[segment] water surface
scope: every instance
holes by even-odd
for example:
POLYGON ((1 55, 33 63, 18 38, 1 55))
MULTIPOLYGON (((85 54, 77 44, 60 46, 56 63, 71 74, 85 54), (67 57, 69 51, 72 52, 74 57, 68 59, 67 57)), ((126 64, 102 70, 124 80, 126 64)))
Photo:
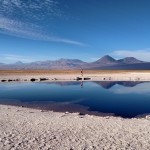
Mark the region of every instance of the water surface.
POLYGON ((23 105, 41 107, 51 110, 58 111, 83 112, 91 114, 92 113, 99 114, 103 113, 104 114, 112 114, 123 117, 128 118, 134 117, 140 115, 150 113, 150 82, 111 82, 103 81, 101 82, 86 82, 82 83, 78 82, 65 82, 33 83, 0 83, 0 103, 2 104, 23 105))

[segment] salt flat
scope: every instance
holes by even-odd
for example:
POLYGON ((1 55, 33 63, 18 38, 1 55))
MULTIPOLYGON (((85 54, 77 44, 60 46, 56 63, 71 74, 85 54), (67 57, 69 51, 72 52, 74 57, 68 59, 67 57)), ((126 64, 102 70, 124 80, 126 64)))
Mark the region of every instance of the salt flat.
POLYGON ((81 75, 81 71, 79 70, 49 70, 51 71, 45 70, 1 70, 0 73, 0 82, 1 82, 6 79, 6 83, 9 80, 16 80, 22 82, 32 81, 31 80, 32 78, 36 79, 37 82, 40 81, 40 78, 44 78, 47 79, 46 82, 50 82, 55 80, 60 81, 73 81, 77 79, 77 77, 83 78, 84 81, 84 78, 89 78, 89 80, 94 81, 150 81, 150 71, 148 70, 141 70, 143 71, 137 70, 84 70, 83 72, 83 76, 81 75))
POLYGON ((98 150, 105 149, 103 150, 114 149, 125 149, 136 150, 134 149, 145 150, 150 149, 150 124, 149 115, 145 118, 141 118, 125 119, 118 117, 102 117, 86 115, 83 116, 76 113, 61 113, 49 111, 44 111, 33 109, 19 107, 13 106, 0 105, 0 150, 6 150, 10 149, 13 150, 17 149, 26 150, 41 150, 39 149, 46 150, 50 149, 55 150, 77 150, 98 150))

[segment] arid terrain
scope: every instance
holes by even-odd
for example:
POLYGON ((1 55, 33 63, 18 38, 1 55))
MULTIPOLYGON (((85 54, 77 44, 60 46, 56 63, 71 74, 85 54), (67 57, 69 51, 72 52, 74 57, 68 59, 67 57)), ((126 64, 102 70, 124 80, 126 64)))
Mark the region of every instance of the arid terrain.
POLYGON ((150 119, 148 115, 146 118, 141 118, 125 119, 118 117, 101 117, 86 115, 82 115, 75 113, 60 113, 49 111, 44 111, 33 109, 23 108, 19 107, 11 106, 0 105, 0 150, 14 150, 18 149, 25 150, 41 150, 77 150, 99 150, 103 149, 106 150, 111 149, 113 150, 118 149, 127 150, 125 149, 136 150, 146 150, 150 149, 150 119))
POLYGON ((3 82, 9 82, 18 81, 22 82, 27 81, 50 81, 68 81, 82 80, 95 81, 150 81, 150 71, 148 70, 141 70, 143 71, 137 70, 83 70, 83 75, 82 77, 81 70, 48 70, 50 71, 46 70, 1 70, 0 73, 0 81, 3 82))

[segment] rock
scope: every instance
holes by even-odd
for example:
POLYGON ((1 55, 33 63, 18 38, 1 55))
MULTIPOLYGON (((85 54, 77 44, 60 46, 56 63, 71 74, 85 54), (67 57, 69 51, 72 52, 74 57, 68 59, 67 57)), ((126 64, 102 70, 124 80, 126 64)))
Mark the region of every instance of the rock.
POLYGON ((87 77, 85 78, 83 79, 85 80, 91 80, 91 78, 87 77))
POLYGON ((14 80, 10 79, 9 78, 8 82, 12 82, 14 80))
POLYGON ((8 140, 7 139, 4 143, 4 145, 10 144, 10 141, 8 140))
POLYGON ((1 82, 6 82, 8 80, 1 80, 1 82))
POLYGON ((83 79, 81 77, 77 77, 76 80, 78 81, 83 79))
POLYGON ((49 80, 48 78, 40 78, 40 81, 44 81, 49 80))
POLYGON ((0 148, 2 148, 4 146, 2 142, 0 142, 0 148))
POLYGON ((11 132, 8 136, 9 137, 11 137, 12 136, 11 132))
POLYGON ((84 116, 85 114, 80 112, 79 115, 84 116))
POLYGON ((39 79, 31 78, 30 81, 33 82, 39 79))
POLYGON ((105 119, 110 119, 110 117, 108 116, 106 116, 105 119))
POLYGON ((65 112, 65 114, 69 114, 69 112, 65 112))
POLYGON ((16 79, 16 81, 20 81, 20 79, 16 79))
POLYGON ((149 115, 145 117, 147 118, 145 119, 150 120, 150 116, 149 115))

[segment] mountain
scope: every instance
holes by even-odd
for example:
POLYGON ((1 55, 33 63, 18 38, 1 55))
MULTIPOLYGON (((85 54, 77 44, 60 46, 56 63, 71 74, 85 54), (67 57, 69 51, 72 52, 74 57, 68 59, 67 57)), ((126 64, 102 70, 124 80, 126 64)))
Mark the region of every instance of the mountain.
MULTIPOLYGON (((76 69, 80 68, 81 65, 86 64, 86 63, 80 60, 76 59, 61 59, 54 61, 50 61, 36 62, 31 64, 33 69, 36 65, 37 68, 44 69, 52 69, 56 70, 55 69, 59 70, 64 69, 62 70, 69 69, 76 69)), ((29 63, 28 68, 30 68, 30 64, 29 63)))
POLYGON ((133 57, 127 57, 122 59, 116 60, 108 55, 107 55, 103 57, 97 61, 89 64, 88 66, 85 66, 85 69, 94 70, 150 70, 150 62, 145 62, 137 59, 133 57), (99 64, 97 63, 98 61, 99 63, 99 64))
POLYGON ((88 63, 86 62, 84 62, 78 59, 62 59, 51 61, 52 60, 42 61, 38 61, 30 63, 24 63, 19 61, 13 64, 4 64, 0 63, 0 70, 40 70, 65 70, 82 69, 80 68, 84 69, 89 70, 87 69, 94 70, 150 70, 150 62, 144 62, 133 57, 128 57, 121 59, 117 60, 108 55, 106 55, 96 61, 88 63))
POLYGON ((94 62, 90 63, 90 66, 103 66, 110 65, 118 63, 117 62, 115 59, 108 55, 106 55, 104 56, 98 60, 94 62))
POLYGON ((14 62, 14 65, 23 65, 23 62, 19 61, 18 60, 15 64, 14 62))
POLYGON ((81 67, 86 69, 87 67, 87 69, 90 68, 102 67, 106 66, 115 65, 118 63, 117 60, 116 60, 110 56, 108 55, 106 55, 96 61, 94 62, 88 63, 83 65, 83 66, 81 67))
POLYGON ((98 60, 93 63, 100 64, 113 64, 117 62, 115 59, 108 55, 106 55, 104 56, 98 60))
POLYGON ((125 57, 127 58, 117 60, 117 62, 122 63, 129 64, 142 63, 144 62, 142 61, 141 61, 133 57, 125 57))
POLYGON ((29 63, 15 62, 17 63, 11 64, 0 65, 0 69, 3 70, 1 69, 11 70, 9 69, 24 70, 59 70, 76 69, 81 69, 81 66, 86 64, 87 63, 80 60, 76 59, 58 59, 60 60, 50 61, 52 60, 44 61, 40 61, 29 63))

